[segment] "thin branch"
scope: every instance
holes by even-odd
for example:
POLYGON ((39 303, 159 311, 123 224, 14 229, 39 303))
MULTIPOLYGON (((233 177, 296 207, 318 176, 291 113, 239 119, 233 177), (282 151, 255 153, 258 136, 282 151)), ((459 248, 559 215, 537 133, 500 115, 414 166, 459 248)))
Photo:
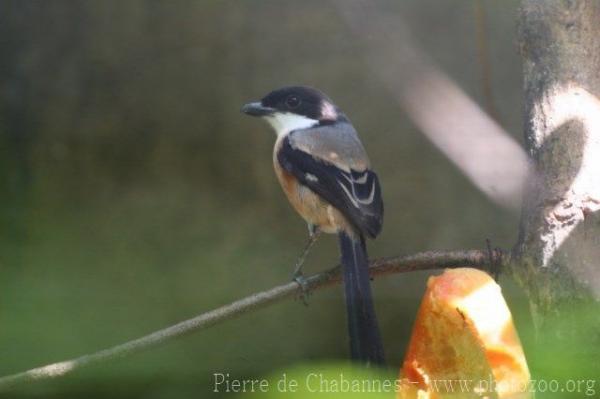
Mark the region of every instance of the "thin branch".
MULTIPOLYGON (((249 296, 179 323, 131 341, 94 353, 32 369, 0 378, 0 390, 22 383, 59 377, 93 364, 124 357, 166 343, 175 338, 191 332, 202 330, 219 323, 293 296, 298 292, 298 283, 290 282, 249 296)), ((506 256, 501 250, 496 249, 491 254, 485 250, 431 251, 406 256, 376 259, 370 262, 370 273, 372 277, 400 273, 448 268, 467 267, 482 268, 491 262, 504 263, 506 256)), ((341 281, 340 267, 336 266, 324 272, 307 277, 307 286, 311 291, 333 285, 341 281)))

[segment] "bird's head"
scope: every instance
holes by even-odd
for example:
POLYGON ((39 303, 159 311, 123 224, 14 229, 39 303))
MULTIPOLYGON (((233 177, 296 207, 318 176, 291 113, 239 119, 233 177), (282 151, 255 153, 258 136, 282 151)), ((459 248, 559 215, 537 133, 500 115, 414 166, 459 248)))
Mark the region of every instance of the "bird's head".
POLYGON ((310 128, 317 125, 330 124, 347 119, 325 94, 313 88, 302 86, 289 86, 272 91, 259 101, 246 104, 242 108, 242 112, 252 116, 264 117, 274 129, 278 135, 284 135, 294 130, 310 128))

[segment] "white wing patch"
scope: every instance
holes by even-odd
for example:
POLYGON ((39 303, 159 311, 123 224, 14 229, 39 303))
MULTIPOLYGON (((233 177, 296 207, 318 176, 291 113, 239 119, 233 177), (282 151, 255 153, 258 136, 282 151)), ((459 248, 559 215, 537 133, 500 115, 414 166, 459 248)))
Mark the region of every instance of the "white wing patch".
POLYGON ((352 180, 356 183, 361 184, 365 184, 367 180, 368 176, 367 172, 364 172, 363 176, 355 180, 352 180))
POLYGON ((344 191, 355 208, 360 208, 360 206, 357 202, 355 198, 352 193, 350 193, 346 187, 342 183, 338 181, 338 183, 344 191))
POLYGON ((365 171, 362 175, 356 179, 344 173, 342 175, 350 184, 351 188, 351 192, 344 183, 338 180, 338 183, 342 188, 354 207, 360 208, 360 205, 368 205, 372 204, 375 196, 376 187, 375 183, 375 179, 373 179, 369 196, 365 199, 360 199, 356 192, 356 184, 366 184, 368 177, 368 171, 365 171))
POLYGON ((318 182, 319 180, 316 176, 310 173, 306 173, 305 176, 308 181, 314 182, 318 182))

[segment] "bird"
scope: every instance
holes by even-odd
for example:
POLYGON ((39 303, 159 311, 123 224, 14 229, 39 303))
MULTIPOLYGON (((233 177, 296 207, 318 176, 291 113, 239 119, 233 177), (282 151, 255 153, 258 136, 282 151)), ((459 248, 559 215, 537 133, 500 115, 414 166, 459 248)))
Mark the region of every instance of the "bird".
POLYGON ((365 239, 377 237, 383 228, 383 203, 380 183, 377 174, 371 169, 369 159, 357 132, 348 118, 322 91, 306 86, 286 86, 270 92, 259 101, 247 103, 240 109, 244 114, 265 119, 277 134, 273 150, 273 163, 276 176, 291 205, 308 224, 309 240, 295 268, 294 279, 301 284, 301 268, 308 251, 321 233, 337 234, 341 256, 351 360, 368 365, 383 365, 385 361, 383 347, 372 296, 365 239))

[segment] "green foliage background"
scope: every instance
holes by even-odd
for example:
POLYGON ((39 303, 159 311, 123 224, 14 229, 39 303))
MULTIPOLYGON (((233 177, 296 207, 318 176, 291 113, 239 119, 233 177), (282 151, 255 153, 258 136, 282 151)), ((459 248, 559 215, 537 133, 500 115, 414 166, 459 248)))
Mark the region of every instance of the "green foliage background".
MULTIPOLYGON (((384 233, 369 246, 371 257, 394 255, 431 249, 480 248, 489 237, 494 245, 509 248, 516 240, 518 216, 493 205, 412 126, 383 85, 371 75, 359 48, 331 3, 318 1, 119 1, 45 2, 1 0, 0 13, 0 374, 7 374, 107 347, 139 336, 253 292, 287 281, 306 236, 306 226, 287 204, 273 174, 271 162, 273 135, 263 123, 241 116, 240 105, 284 84, 308 84, 326 91, 354 121, 384 186, 386 209, 384 233)), ((340 287, 315 293, 307 307, 292 301, 250 314, 138 356, 92 368, 69 377, 12 390, 7 397, 39 398, 102 397, 121 398, 206 397, 212 393, 212 372, 227 372, 239 379, 261 376, 295 364, 345 359, 347 343, 340 287)), ((473 1, 392 0, 378 2, 384 12, 402 14, 415 40, 473 99, 482 102, 473 1)), ((521 141, 521 100, 520 63, 514 44, 516 1, 485 2, 495 98, 500 122, 521 141)), ((392 373, 400 364, 427 275, 418 273, 374 281, 378 310, 392 373)), ((307 271, 314 272, 338 262, 335 239, 323 238, 308 260, 307 271)), ((526 343, 532 339, 523 294, 507 282, 506 291, 526 343)))

